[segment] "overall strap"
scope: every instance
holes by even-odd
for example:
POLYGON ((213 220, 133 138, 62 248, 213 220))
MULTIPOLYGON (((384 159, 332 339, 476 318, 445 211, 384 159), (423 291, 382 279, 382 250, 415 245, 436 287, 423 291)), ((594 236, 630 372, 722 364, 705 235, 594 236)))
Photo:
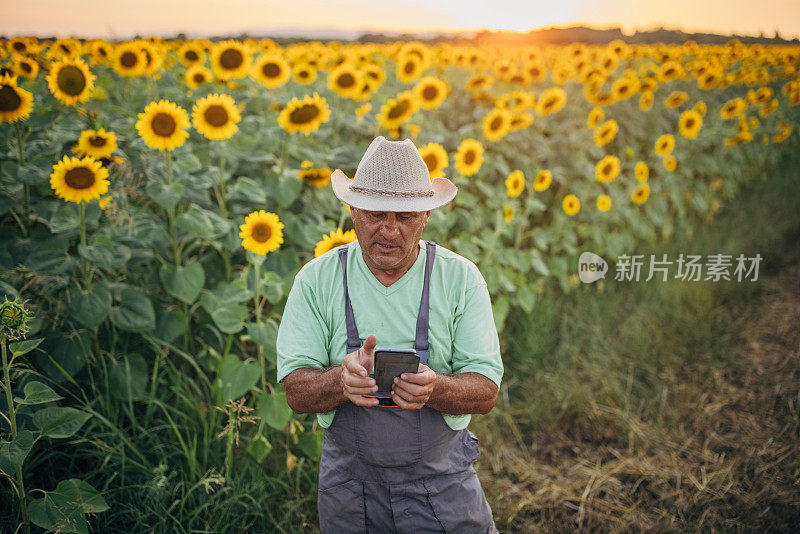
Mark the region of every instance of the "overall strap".
POLYGON ((342 267, 343 282, 345 306, 345 315, 347 334, 347 347, 348 353, 357 350, 362 346, 362 342, 359 336, 355 321, 349 294, 346 271, 347 267, 347 261, 348 245, 344 245, 337 249, 342 267))
POLYGON ((435 244, 430 241, 426 241, 426 261, 422 294, 416 328, 415 348, 420 356, 420 363, 427 365, 429 354, 429 342, 428 338, 429 330, 429 285, 435 257, 435 244))

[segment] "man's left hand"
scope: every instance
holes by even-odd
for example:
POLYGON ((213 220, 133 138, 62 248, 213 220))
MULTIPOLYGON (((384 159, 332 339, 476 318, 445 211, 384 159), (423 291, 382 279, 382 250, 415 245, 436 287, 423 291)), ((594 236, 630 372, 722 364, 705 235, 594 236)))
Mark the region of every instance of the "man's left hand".
POLYGON ((420 410, 427 402, 434 389, 437 376, 435 372, 427 366, 423 364, 419 364, 418 373, 403 373, 400 377, 395 378, 392 390, 392 398, 397 405, 403 409, 410 410, 420 410))

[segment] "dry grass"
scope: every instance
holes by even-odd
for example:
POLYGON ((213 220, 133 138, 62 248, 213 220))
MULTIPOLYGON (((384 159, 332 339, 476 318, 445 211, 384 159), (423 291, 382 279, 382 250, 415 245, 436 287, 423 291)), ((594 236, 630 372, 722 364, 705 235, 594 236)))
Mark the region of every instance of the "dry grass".
POLYGON ((723 362, 701 358, 665 369, 659 375, 663 387, 657 416, 642 404, 621 408, 590 401, 584 417, 574 420, 558 419, 527 430, 518 425, 525 415, 524 401, 501 402, 491 416, 474 419, 473 428, 481 438, 482 458, 476 464, 499 526, 505 531, 591 531, 618 532, 725 531, 796 531, 800 526, 800 348, 800 268, 794 267, 765 282, 766 289, 757 304, 731 312, 730 357, 723 362))

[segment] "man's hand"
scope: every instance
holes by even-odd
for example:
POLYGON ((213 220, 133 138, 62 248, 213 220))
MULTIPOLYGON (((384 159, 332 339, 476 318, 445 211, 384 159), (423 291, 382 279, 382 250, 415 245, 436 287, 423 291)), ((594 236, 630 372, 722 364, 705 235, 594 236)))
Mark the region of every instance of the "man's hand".
POLYGON ((392 388, 392 398, 397 405, 403 409, 410 410, 419 410, 427 403, 434 389, 437 377, 436 373, 427 366, 423 364, 419 364, 418 373, 404 373, 399 377, 394 379, 394 384, 392 388))
POLYGON ((379 402, 377 398, 366 398, 361 395, 377 392, 378 388, 374 379, 369 377, 374 363, 374 350, 377 343, 376 335, 370 335, 366 339, 362 347, 358 350, 346 355, 341 365, 341 380, 342 390, 345 397, 358 406, 376 406, 379 402))

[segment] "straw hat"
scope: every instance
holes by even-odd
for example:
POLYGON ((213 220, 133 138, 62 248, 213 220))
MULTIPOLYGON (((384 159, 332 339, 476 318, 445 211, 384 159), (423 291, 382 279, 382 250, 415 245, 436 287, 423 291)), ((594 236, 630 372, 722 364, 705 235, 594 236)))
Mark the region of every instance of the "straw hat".
POLYGON ((350 179, 338 168, 331 174, 331 181, 334 193, 340 200, 353 207, 373 211, 425 211, 439 207, 451 201, 456 196, 457 188, 449 179, 437 178, 431 181, 428 169, 417 148, 410 139, 399 141, 389 141, 382 135, 372 141, 358 165, 354 179, 350 179))

